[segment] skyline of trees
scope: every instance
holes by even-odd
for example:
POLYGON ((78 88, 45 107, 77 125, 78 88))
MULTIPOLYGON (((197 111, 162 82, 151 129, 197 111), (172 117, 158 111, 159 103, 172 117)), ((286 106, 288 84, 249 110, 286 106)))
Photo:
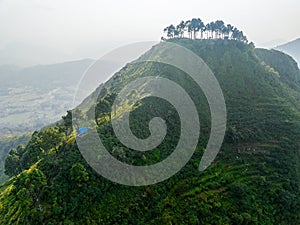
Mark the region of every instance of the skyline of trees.
MULTIPOLYGON (((239 30, 235 27, 230 24, 226 24, 221 20, 219 20, 205 24, 200 18, 193 18, 192 20, 184 21, 182 20, 176 27, 172 24, 168 26, 163 30, 167 37, 167 39, 176 38, 204 39, 227 39, 236 40, 248 43, 248 39, 247 38, 242 31, 239 30)), ((166 39, 165 37, 162 37, 162 41, 166 39)))

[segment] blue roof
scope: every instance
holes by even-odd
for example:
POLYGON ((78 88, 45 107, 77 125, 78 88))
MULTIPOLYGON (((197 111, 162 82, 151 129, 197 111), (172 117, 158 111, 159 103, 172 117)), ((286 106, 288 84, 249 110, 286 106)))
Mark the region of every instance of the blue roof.
POLYGON ((88 128, 86 127, 82 127, 84 128, 80 128, 77 132, 79 135, 84 134, 86 131, 87 133, 88 128))

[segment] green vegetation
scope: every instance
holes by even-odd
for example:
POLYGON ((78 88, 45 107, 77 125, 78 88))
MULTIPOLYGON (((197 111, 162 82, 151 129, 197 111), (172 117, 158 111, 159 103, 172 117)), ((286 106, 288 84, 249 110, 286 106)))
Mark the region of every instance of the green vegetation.
POLYGON ((279 76, 281 75, 281 80, 284 82, 288 83, 296 89, 300 88, 299 87, 298 85, 300 81, 300 71, 298 67, 296 62, 288 55, 276 50, 275 50, 256 49, 256 53, 270 68, 270 69, 274 68, 274 72, 277 71, 279 76))
MULTIPOLYGON (((71 125, 71 113, 79 113, 89 118, 89 108, 86 112, 70 111, 63 118, 63 123, 34 133, 27 146, 11 150, 6 160, 5 169, 12 178, 0 187, 0 224, 7 224, 237 224, 299 224, 300 218, 300 110, 299 71, 295 70, 294 62, 284 54, 255 49, 253 45, 235 40, 197 40, 173 38, 169 40, 190 49, 200 56, 210 67, 220 83, 227 104, 228 118, 226 137, 221 150, 213 165, 203 172, 198 171, 199 162, 206 144, 210 128, 210 112, 205 97, 194 82, 181 71, 168 65, 149 62, 127 65, 106 82, 96 105, 97 129, 104 144, 117 159, 133 164, 145 165, 160 161, 168 156, 177 143, 180 133, 178 115, 173 107, 163 100, 151 97, 145 99, 133 107, 131 126, 132 132, 143 139, 149 135, 148 123, 150 119, 158 115, 166 120, 168 131, 166 138, 158 148, 146 153, 137 153, 123 146, 114 135, 110 121, 110 110, 116 95, 126 84, 139 77, 148 76, 162 76, 179 83, 189 94, 195 103, 199 113, 201 124, 201 136, 195 153, 187 165, 173 177, 159 184, 143 187, 131 187, 119 185, 109 181, 96 173, 83 159, 77 147, 71 125)), ((161 58, 166 50, 159 44, 147 53, 151 55, 159 53, 161 58)))
POLYGON ((275 49, 283 52, 293 57, 297 62, 299 67, 300 67, 300 38, 299 38, 295 40, 290 42, 276 47, 275 49))
POLYGON ((17 136, 9 135, 8 135, 1 137, 0 138, 0 184, 1 184, 9 178, 4 174, 4 162, 6 158, 7 154, 11 149, 16 148, 18 147, 19 149, 22 145, 26 145, 28 142, 31 136, 30 132, 25 134, 17 136))

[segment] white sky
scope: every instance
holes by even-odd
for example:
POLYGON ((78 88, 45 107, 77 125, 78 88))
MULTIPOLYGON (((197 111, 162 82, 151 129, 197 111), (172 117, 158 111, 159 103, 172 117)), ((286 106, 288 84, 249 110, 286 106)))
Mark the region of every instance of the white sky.
POLYGON ((195 17, 200 18, 205 22, 221 19, 243 30, 250 40, 259 45, 275 40, 275 43, 293 40, 300 37, 300 0, 253 0, 249 1, 237 0, 175 0, 171 1, 161 0, 112 0, 108 1, 98 0, 0 0, 0 60, 9 62, 17 58, 16 63, 22 64, 22 58, 29 58, 23 64, 50 63, 88 57, 98 58, 104 53, 123 44, 139 41, 150 40, 159 40, 162 35, 163 28, 172 23, 176 25, 182 20, 187 20, 195 17))

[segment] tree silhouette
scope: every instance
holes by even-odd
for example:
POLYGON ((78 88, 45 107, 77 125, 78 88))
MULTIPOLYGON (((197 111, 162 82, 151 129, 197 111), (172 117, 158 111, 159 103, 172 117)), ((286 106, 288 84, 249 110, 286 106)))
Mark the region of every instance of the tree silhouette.
POLYGON ((192 19, 190 24, 191 30, 193 33, 194 39, 196 39, 196 35, 198 31, 199 32, 202 28, 204 25, 201 19, 197 18, 199 19, 194 19, 196 18, 192 19))
POLYGON ((169 38, 173 38, 175 36, 175 32, 176 28, 175 29, 174 25, 171 24, 171 25, 165 28, 164 31, 165 32, 167 32, 167 37, 169 38))
POLYGON ((188 32, 189 38, 193 38, 191 36, 191 21, 189 20, 185 22, 185 29, 186 27, 188 32))
POLYGON ((178 24, 176 28, 178 31, 181 38, 185 37, 184 36, 184 32, 185 32, 186 25, 184 21, 181 21, 180 24, 178 24))
MULTIPOLYGON (((239 30, 235 27, 230 24, 225 24, 222 20, 218 20, 214 22, 207 23, 206 26, 200 18, 194 18, 191 20, 181 21, 176 27, 172 24, 164 29, 164 33, 165 32, 168 39, 177 38, 185 38, 185 34, 187 33, 189 39, 216 39, 235 40, 243 42, 248 44, 248 39, 243 33, 243 32, 239 30), (200 38, 198 33, 200 32, 200 38)), ((167 40, 163 36, 161 39, 162 41, 167 40)))
POLYGON ((223 33, 224 28, 225 26, 224 27, 224 22, 219 20, 218 19, 215 23, 215 26, 216 36, 220 39, 223 33))

